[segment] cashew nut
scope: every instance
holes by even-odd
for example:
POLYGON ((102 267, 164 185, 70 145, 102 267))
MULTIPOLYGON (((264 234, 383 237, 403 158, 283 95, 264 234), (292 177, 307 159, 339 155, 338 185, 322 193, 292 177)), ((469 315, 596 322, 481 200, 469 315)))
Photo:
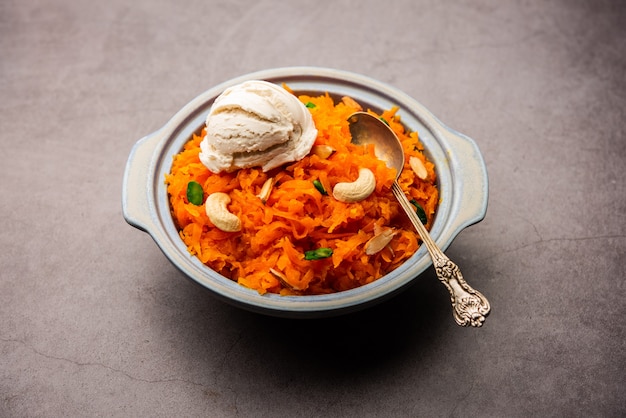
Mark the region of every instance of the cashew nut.
POLYGON ((423 180, 426 179, 427 175, 428 175, 427 170, 422 161, 418 158, 414 156, 410 156, 409 163, 411 167, 414 172, 419 178, 423 180))
POLYGON ((339 201, 348 203, 361 201, 365 199, 374 191, 376 184, 376 180, 372 171, 366 168, 361 168, 359 171, 359 175, 356 181, 352 182, 342 182, 335 185, 333 189, 333 196, 339 201))
POLYGON ((205 211, 211 222, 219 229, 225 232, 235 232, 241 230, 241 221, 237 216, 228 211, 227 206, 231 201, 230 195, 221 192, 217 192, 209 195, 206 200, 205 205, 205 211))

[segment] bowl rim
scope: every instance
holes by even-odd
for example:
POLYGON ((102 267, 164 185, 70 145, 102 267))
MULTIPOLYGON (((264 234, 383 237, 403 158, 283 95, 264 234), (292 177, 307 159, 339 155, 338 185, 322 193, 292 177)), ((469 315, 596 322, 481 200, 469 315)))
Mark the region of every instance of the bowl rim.
POLYGON ((164 175, 170 171, 173 154, 178 153, 191 134, 201 128, 215 98, 227 88, 248 80, 258 79, 288 85, 297 94, 323 94, 327 92, 336 97, 349 95, 366 108, 381 110, 396 105, 402 120, 409 129, 417 131, 429 157, 434 160, 439 181, 440 203, 431 231, 432 238, 445 251, 462 229, 481 221, 486 213, 488 197, 488 183, 486 167, 478 147, 472 139, 449 128, 417 101, 394 87, 366 76, 346 71, 319 67, 285 67, 252 72, 221 83, 200 94, 184 106, 159 130, 141 139, 133 146, 126 166, 123 183, 123 211, 125 220, 131 225, 148 233, 166 256, 185 276, 225 301, 248 310, 276 316, 299 317, 315 317, 335 315, 359 310, 392 297, 413 283, 432 263, 425 247, 421 245, 417 252, 394 271, 371 283, 354 289, 325 295, 296 296, 262 295, 216 273, 188 252, 175 227, 164 182, 164 175))

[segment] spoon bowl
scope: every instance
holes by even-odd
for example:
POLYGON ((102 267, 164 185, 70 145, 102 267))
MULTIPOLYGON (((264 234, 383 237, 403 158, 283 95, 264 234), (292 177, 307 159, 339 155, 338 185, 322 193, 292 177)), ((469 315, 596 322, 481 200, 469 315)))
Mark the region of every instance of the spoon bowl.
POLYGON ((388 167, 397 169, 396 179, 399 177, 405 162, 405 157, 402 145, 395 134, 383 121, 371 114, 364 112, 356 112, 348 118, 352 138, 351 142, 360 145, 375 144, 374 152, 377 158, 386 163, 388 167))
POLYGON ((466 283, 458 266, 447 257, 434 241, 416 213, 415 208, 409 201, 397 181, 405 165, 405 156, 401 142, 393 131, 385 122, 373 115, 365 112, 356 112, 348 118, 349 125, 353 143, 360 145, 373 144, 375 155, 389 167, 397 169, 396 178, 392 186, 392 192, 409 218, 426 247, 433 262, 438 279, 444 284, 450 293, 454 319, 460 326, 468 326, 481 327, 490 310, 490 304, 484 296, 466 283))

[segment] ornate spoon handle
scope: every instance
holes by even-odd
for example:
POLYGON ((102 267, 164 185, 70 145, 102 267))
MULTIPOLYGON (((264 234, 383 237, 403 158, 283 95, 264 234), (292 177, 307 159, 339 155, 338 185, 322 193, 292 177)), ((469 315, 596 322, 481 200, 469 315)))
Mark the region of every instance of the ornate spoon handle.
POLYGON ((464 279, 458 266, 445 255, 433 240, 427 230, 418 217, 413 206, 409 201, 396 180, 392 186, 393 193, 408 216, 428 250, 433 262, 437 277, 446 287, 450 294, 454 318, 459 326, 481 327, 490 310, 490 305, 487 299, 479 292, 468 285, 464 279))

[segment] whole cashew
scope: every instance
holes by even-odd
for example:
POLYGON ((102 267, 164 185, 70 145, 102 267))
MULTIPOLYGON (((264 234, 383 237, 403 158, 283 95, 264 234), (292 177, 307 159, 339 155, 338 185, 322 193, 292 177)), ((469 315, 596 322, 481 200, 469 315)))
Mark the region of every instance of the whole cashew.
POLYGON ((365 199, 374 191, 376 184, 376 180, 372 171, 366 168, 361 168, 359 171, 359 177, 353 182, 342 182, 335 185, 333 189, 333 196, 339 201, 348 203, 357 202, 365 199))
POLYGON ((231 201, 230 195, 221 192, 217 192, 209 195, 206 200, 205 205, 205 211, 211 222, 219 229, 225 232, 235 232, 241 230, 241 221, 237 216, 228 211, 227 206, 231 201))

